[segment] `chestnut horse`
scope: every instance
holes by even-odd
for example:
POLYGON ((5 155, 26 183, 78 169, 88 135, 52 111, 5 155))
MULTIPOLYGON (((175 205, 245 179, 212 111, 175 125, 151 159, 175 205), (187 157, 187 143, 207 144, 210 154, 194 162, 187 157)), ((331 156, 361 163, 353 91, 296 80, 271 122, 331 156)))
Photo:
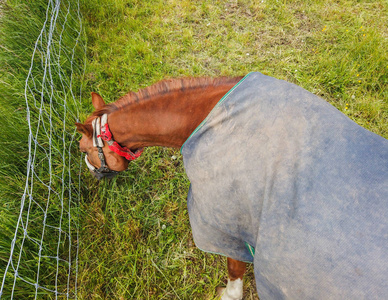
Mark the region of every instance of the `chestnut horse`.
MULTIPOLYGON (((207 78, 188 78, 168 80, 164 80, 136 93, 130 93, 124 96, 114 103, 106 104, 100 95, 92 92, 92 101, 95 111, 87 119, 84 124, 76 123, 77 129, 82 135, 80 142, 80 151, 86 153, 85 160, 92 174, 99 179, 112 176, 127 169, 129 161, 138 157, 144 147, 159 146, 179 148, 183 145, 190 135, 205 118, 222 97, 240 81, 242 77, 228 78, 224 77, 215 79, 207 78), (98 123, 103 115, 105 119, 104 124, 98 123), (105 142, 101 142, 100 135, 105 142)), ((232 299, 242 299, 243 289, 242 278, 246 268, 246 263, 227 257, 227 265, 229 278, 226 288, 220 289, 221 299, 227 300, 232 299)))

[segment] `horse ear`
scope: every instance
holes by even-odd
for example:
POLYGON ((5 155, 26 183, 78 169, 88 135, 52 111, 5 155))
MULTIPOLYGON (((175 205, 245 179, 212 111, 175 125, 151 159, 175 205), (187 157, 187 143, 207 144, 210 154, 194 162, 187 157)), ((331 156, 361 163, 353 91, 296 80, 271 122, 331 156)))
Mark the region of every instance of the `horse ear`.
POLYGON ((105 103, 102 97, 98 94, 94 92, 91 93, 92 99, 92 103, 94 107, 96 110, 101 108, 105 106, 105 103))
POLYGON ((89 127, 91 126, 87 126, 83 124, 79 123, 75 123, 78 132, 87 136, 87 137, 91 137, 92 135, 92 128, 89 127))

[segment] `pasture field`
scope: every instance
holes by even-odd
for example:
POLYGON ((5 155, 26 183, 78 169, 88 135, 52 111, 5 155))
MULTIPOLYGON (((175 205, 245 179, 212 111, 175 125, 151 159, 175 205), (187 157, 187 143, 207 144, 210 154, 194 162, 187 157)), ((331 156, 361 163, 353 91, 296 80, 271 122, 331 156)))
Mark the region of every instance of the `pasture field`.
MULTIPOLYGON (((367 1, 346 0, 290 1, 265 0, 261 1, 118 0, 80 1, 87 46, 85 74, 78 77, 82 85, 82 104, 80 108, 82 122, 92 111, 90 92, 98 92, 109 103, 130 91, 136 91, 165 78, 188 76, 234 76, 256 71, 297 84, 328 101, 360 125, 388 139, 388 4, 385 0, 367 1)), ((128 170, 111 180, 95 181, 83 165, 81 177, 82 193, 80 216, 80 243, 78 281, 78 299, 216 299, 216 288, 227 279, 226 258, 205 253, 197 249, 192 239, 186 206, 186 198, 189 182, 185 174, 179 149, 167 149, 155 147, 146 149, 142 157, 131 163, 128 170)), ((0 119, 2 125, 11 129, 2 131, 0 154, 0 267, 8 257, 8 246, 14 229, 11 215, 16 215, 23 190, 28 135, 23 107, 24 81, 30 64, 32 45, 38 33, 34 20, 41 18, 43 0, 35 1, 8 0, 17 14, 6 11, 0 17, 0 119)), ((258 299, 251 266, 244 281, 244 299, 258 299)), ((80 155, 74 148, 74 155, 80 155)))
MULTIPOLYGON (((97 2, 85 1, 83 7, 88 40, 88 58, 85 95, 86 114, 92 111, 88 92, 98 91, 108 103, 129 92, 139 90, 164 78, 194 76, 244 75, 252 70, 293 82, 324 98, 361 125, 387 138, 388 134, 388 27, 388 4, 383 1, 142 1, 105 0, 97 2)), ((185 200, 189 184, 182 165, 179 150, 148 148, 140 159, 130 164, 129 170, 111 181, 96 182, 89 179, 88 186, 93 195, 83 205, 85 220, 82 242, 81 263, 82 298, 99 299, 215 299, 217 286, 226 279, 225 258, 203 253, 195 247, 191 235, 185 200)), ((245 279, 245 299, 257 299, 251 267, 245 279)))

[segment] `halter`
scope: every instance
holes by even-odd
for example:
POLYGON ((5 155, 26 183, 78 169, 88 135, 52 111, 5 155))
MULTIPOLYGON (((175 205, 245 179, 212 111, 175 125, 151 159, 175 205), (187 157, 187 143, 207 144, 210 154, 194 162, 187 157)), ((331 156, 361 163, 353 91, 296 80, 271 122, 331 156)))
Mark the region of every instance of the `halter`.
POLYGON ((106 163, 104 154, 102 149, 104 145, 104 141, 106 141, 110 150, 111 150, 130 161, 131 161, 137 158, 142 154, 143 150, 142 148, 134 152, 132 152, 129 148, 120 146, 116 141, 114 141, 107 122, 107 114, 105 114, 100 117, 95 118, 92 122, 93 130, 93 146, 97 148, 98 152, 98 156, 101 163, 101 167, 97 169, 89 162, 87 154, 85 157, 85 161, 90 171, 97 175, 98 178, 106 177, 110 178, 118 174, 119 171, 110 170, 106 163))

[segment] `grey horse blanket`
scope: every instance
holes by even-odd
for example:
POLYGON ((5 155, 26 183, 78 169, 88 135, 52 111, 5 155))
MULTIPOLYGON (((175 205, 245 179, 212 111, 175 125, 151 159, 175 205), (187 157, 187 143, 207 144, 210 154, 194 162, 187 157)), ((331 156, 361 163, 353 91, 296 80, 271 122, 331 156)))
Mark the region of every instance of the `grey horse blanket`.
POLYGON ((242 261, 254 262, 254 272, 260 299, 388 299, 388 140, 366 130, 356 124, 324 100, 293 84, 256 73, 250 73, 226 94, 181 148, 185 168, 191 184, 188 197, 188 210, 195 243, 202 250, 221 254, 242 261))

